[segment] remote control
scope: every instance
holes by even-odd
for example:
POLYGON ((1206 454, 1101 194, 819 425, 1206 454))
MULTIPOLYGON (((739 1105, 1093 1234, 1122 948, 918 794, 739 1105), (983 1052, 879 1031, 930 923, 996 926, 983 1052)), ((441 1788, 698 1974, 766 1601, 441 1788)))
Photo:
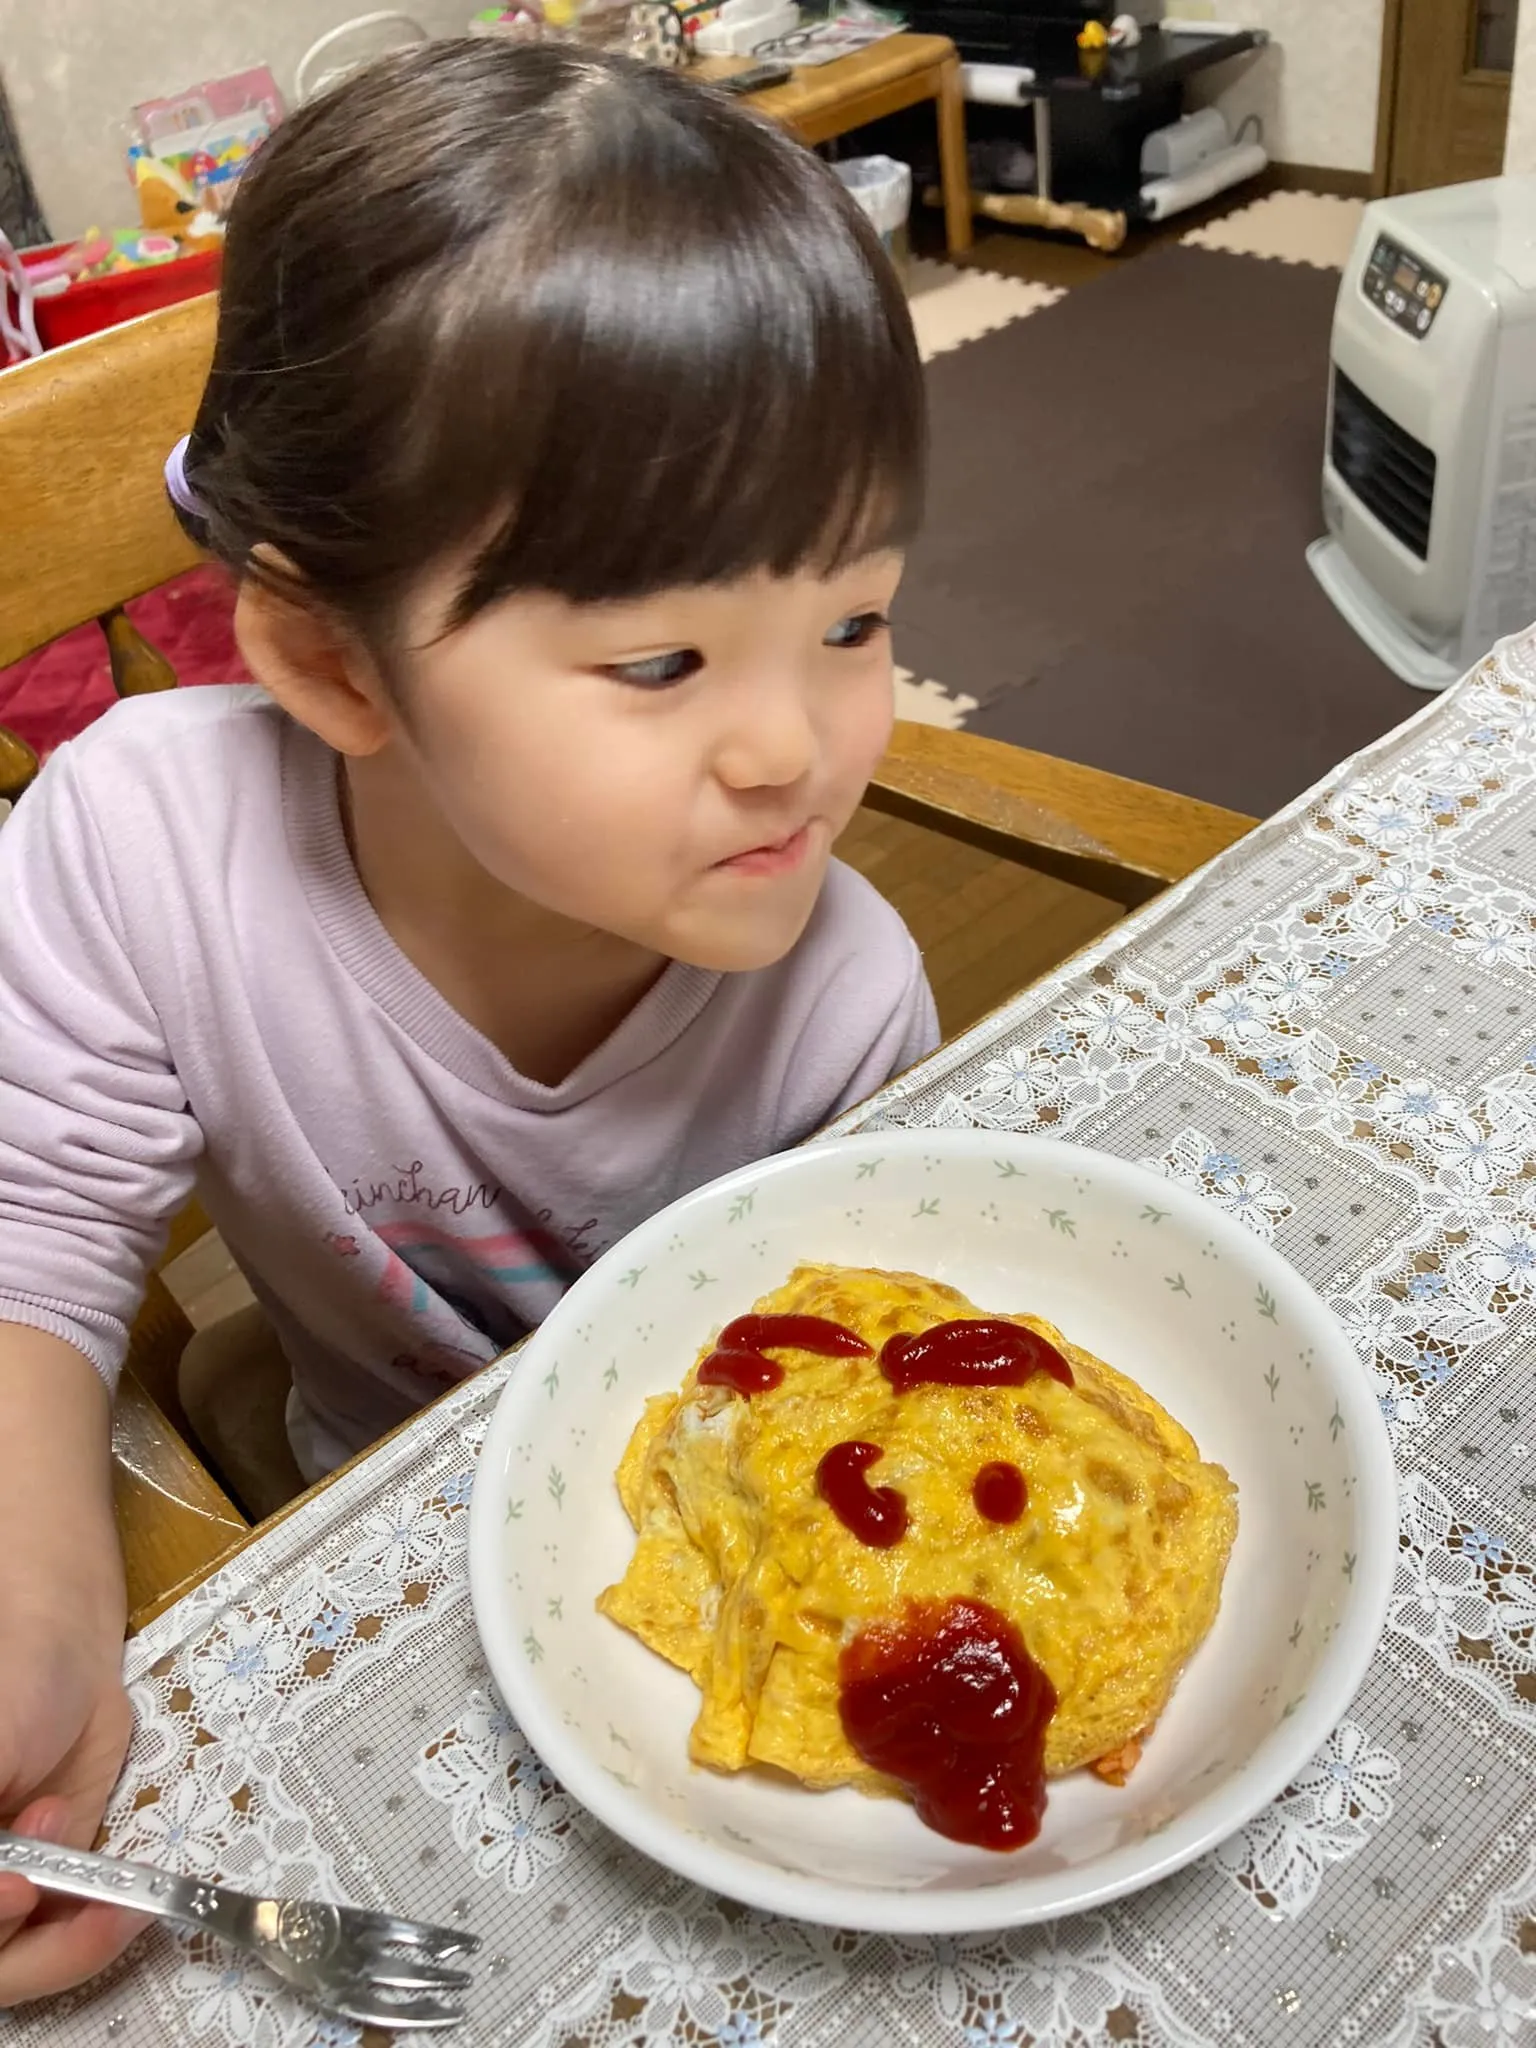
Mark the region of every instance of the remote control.
POLYGON ((792 76, 792 66, 776 61, 766 61, 750 66, 744 70, 710 82, 720 91, 732 95, 749 94, 785 82, 792 76))

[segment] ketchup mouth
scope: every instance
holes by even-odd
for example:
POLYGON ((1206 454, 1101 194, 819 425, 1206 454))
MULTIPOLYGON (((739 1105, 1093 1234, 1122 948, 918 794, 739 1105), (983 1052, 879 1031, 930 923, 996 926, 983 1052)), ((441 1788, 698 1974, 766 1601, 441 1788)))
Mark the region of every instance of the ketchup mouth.
POLYGON ((716 864, 720 871, 741 875, 762 876, 778 876, 792 872, 801 865, 809 852, 811 836, 810 825, 805 825, 781 841, 754 847, 716 864))

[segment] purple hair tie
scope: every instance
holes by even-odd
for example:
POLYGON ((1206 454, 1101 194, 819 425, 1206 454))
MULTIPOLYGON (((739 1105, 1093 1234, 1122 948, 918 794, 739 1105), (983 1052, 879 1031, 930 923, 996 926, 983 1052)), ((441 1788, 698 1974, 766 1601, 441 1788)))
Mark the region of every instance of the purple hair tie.
POLYGON ((167 458, 164 467, 165 486, 172 501, 180 509, 192 517, 201 517, 203 509, 202 504, 186 475, 186 460, 189 444, 189 436, 183 436, 174 446, 167 458))

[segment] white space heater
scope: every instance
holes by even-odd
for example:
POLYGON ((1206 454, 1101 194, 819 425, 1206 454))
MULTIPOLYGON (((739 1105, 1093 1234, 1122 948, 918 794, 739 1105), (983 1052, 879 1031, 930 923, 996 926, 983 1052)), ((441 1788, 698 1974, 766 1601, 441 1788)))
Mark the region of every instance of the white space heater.
POLYGON ((1481 657, 1498 637, 1536 622, 1536 177, 1506 177, 1378 201, 1367 207, 1341 285, 1334 322, 1323 492, 1326 535, 1307 551, 1317 579, 1352 626, 1401 679, 1427 691, 1443 688, 1481 657))

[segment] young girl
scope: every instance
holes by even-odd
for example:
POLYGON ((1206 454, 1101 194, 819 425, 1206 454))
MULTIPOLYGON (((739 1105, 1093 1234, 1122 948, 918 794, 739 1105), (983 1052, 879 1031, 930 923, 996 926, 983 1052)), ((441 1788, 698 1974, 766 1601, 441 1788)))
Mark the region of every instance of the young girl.
MULTIPOLYGON (((108 1397, 147 1270, 193 1188, 247 1276, 281 1352, 292 1457, 313 1479, 522 1335, 592 1258, 668 1200, 747 1159, 793 1144, 933 1045, 937 1029, 919 958, 895 914, 830 854, 885 746, 893 712, 886 618, 920 501, 924 435, 920 373, 902 293, 863 219, 815 156, 676 75, 568 49, 465 40, 394 56, 293 116, 244 179, 230 225, 215 360, 194 429, 166 472, 182 521, 239 579, 237 638, 260 688, 184 691, 124 704, 55 758, 0 835, 0 1442, 0 1825, 87 1843, 122 1758, 129 1718, 118 1677, 124 1605, 108 1482, 108 1397)), ((116 1908, 56 1912, 13 1875, 0 1888, 0 2007, 58 1989, 103 1965, 133 1929, 116 1908)))

